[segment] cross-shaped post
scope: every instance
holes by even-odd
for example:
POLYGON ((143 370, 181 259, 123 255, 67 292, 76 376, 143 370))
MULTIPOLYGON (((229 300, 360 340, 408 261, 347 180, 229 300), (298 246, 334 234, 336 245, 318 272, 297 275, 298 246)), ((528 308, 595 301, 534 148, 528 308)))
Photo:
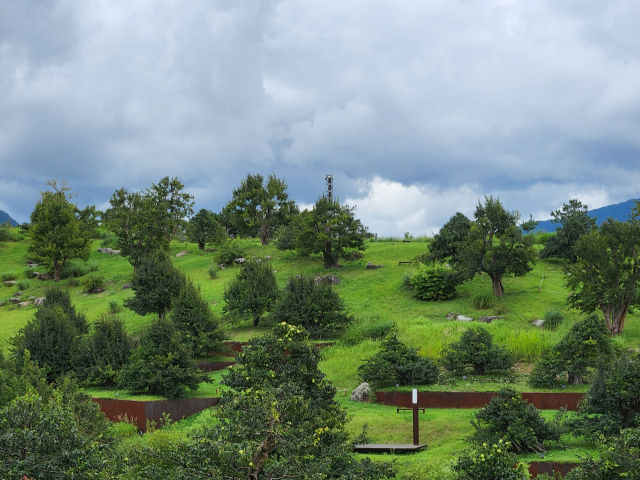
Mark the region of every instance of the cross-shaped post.
POLYGON ((405 408, 397 408, 397 413, 401 410, 413 410, 413 445, 420 445, 419 440, 419 421, 418 416, 419 410, 425 411, 425 409, 419 409, 418 406, 417 389, 412 389, 412 408, 409 409, 405 408))

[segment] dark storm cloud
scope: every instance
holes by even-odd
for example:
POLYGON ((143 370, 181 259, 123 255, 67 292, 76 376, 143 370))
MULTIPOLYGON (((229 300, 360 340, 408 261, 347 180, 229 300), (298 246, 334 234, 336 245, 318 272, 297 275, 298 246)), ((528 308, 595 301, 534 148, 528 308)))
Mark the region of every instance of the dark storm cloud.
POLYGON ((197 207, 220 209, 247 172, 279 175, 287 180, 292 196, 302 204, 312 203, 322 191, 324 174, 333 173, 341 198, 357 204, 361 216, 380 233, 401 234, 406 228, 421 234, 434 230, 458 209, 470 213, 483 193, 499 194, 508 207, 543 217, 573 194, 594 207, 638 196, 640 145, 640 36, 635 25, 640 8, 633 0, 595 1, 560 0, 535 2, 514 0, 409 2, 333 0, 323 2, 279 1, 89 1, 23 2, 0 0, 0 207, 19 220, 26 219, 45 180, 64 177, 79 194, 79 202, 103 205, 117 187, 142 189, 166 175, 178 176, 196 196, 197 207))

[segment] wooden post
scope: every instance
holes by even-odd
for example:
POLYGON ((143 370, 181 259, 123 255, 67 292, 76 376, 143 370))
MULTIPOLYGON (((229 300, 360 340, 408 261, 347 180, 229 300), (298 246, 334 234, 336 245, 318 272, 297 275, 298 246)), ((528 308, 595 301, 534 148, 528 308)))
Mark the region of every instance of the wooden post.
POLYGON ((539 294, 541 291, 541 286, 544 279, 544 275, 543 273, 539 287, 539 294))
POLYGON ((413 414, 413 445, 419 445, 419 427, 418 406, 417 393, 417 389, 413 389, 412 392, 413 414))

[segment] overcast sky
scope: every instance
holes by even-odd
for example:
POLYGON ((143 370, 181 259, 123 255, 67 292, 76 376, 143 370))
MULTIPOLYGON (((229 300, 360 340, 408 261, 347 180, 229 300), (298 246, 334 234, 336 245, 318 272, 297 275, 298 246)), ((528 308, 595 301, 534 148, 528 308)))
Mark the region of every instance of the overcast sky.
POLYGON ((499 196, 507 208, 541 219, 573 197, 594 208, 640 196, 640 2, 634 0, 433 0, 426 1, 328 0, 202 0, 178 1, 148 0, 0 0, 0 208, 19 221, 26 221, 47 179, 66 179, 79 194, 77 203, 104 206, 116 188, 143 189, 165 176, 177 176, 195 196, 196 207, 219 211, 247 172, 284 177, 292 197, 303 206, 313 203, 324 190, 324 174, 333 174, 339 199, 357 207, 357 214, 372 231, 384 235, 419 234, 435 232, 457 210, 470 216, 483 194, 499 196))

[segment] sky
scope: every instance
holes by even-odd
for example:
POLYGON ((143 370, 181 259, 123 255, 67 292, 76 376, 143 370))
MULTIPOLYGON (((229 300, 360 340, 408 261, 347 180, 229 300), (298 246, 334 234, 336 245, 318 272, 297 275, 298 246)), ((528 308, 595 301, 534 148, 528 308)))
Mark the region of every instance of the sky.
POLYGON ((19 222, 26 221, 48 179, 67 180, 81 206, 93 204, 105 209, 115 189, 142 190, 166 176, 178 177, 195 197, 195 207, 219 211, 247 173, 274 174, 288 183, 290 196, 303 206, 311 205, 324 191, 324 174, 334 175, 336 193, 374 233, 381 235, 432 234, 458 210, 470 216, 484 195, 498 196, 507 208, 541 220, 573 197, 594 208, 640 197, 640 3, 636 0, 409 0, 402 1, 360 0, 250 0, 0 0, 0 207, 19 222))

